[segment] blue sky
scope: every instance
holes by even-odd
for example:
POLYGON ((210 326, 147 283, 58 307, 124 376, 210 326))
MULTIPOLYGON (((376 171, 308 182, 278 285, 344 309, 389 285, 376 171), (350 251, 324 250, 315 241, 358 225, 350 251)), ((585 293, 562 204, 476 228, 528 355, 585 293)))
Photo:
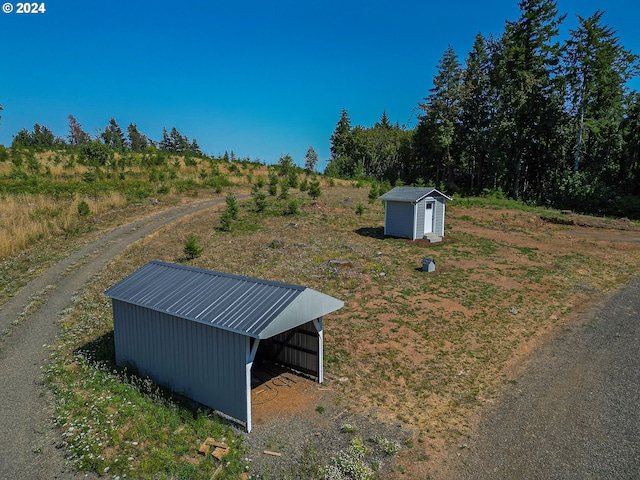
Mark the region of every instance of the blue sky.
MULTIPOLYGON (((147 136, 159 141, 163 127, 175 127, 183 134, 197 139, 204 152, 217 155, 232 150, 238 155, 271 163, 287 152, 302 166, 308 146, 316 148, 322 169, 329 154, 329 138, 344 107, 349 112, 353 125, 373 126, 385 109, 392 122, 414 127, 414 108, 428 93, 438 61, 450 43, 463 62, 477 33, 501 34, 505 20, 517 20, 519 12, 516 0, 402 1, 241 1, 113 1, 108 2, 45 0, 45 14, 16 14, 17 2, 11 0, 14 12, 0 15, 0 102, 4 107, 0 129, 0 144, 10 145, 13 136, 22 128, 32 129, 35 122, 48 127, 58 136, 67 136, 67 115, 72 114, 92 136, 114 117, 123 129, 132 121, 147 136)), ((598 9, 606 10, 604 21, 616 30, 623 45, 640 55, 640 35, 636 32, 640 6, 628 0, 558 0, 559 12, 569 14, 562 30, 576 27, 575 15, 589 16, 598 9)))

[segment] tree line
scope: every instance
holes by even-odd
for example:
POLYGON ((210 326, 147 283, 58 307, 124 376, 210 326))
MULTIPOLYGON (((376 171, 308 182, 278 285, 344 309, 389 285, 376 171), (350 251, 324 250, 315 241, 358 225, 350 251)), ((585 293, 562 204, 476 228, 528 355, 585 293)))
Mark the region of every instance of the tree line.
POLYGON ((385 111, 373 127, 352 126, 345 108, 330 139, 331 155, 326 174, 349 178, 366 176, 393 183, 428 183, 452 193, 474 195, 489 191, 496 192, 524 201, 593 212, 640 216, 640 95, 628 88, 628 81, 638 74, 638 57, 621 45, 615 31, 603 22, 604 12, 599 10, 587 18, 577 16, 578 24, 562 42, 558 39, 560 27, 567 16, 558 14, 557 2, 550 0, 521 0, 519 4, 521 16, 517 21, 507 21, 502 35, 487 38, 479 33, 463 64, 451 45, 442 55, 429 94, 415 107, 419 111, 417 126, 411 129, 391 124, 385 111))
POLYGON ((99 149, 101 145, 112 151, 121 152, 129 151, 136 152, 144 152, 149 146, 168 152, 178 154, 203 155, 196 139, 190 140, 187 136, 181 134, 175 126, 169 131, 163 127, 161 140, 156 142, 139 131, 136 123, 130 123, 126 129, 126 133, 119 125, 115 119, 111 118, 108 124, 93 137, 83 129, 81 125, 73 115, 68 115, 68 134, 64 137, 56 137, 50 129, 36 123, 31 131, 25 128, 21 130, 14 136, 11 147, 32 147, 44 150, 67 147, 90 148, 99 149))
MULTIPOLYGON (((31 148, 42 151, 63 148, 76 148, 79 152, 81 157, 92 160, 102 165, 113 159, 114 153, 159 151, 178 155, 206 157, 195 138, 190 141, 188 137, 181 134, 175 126, 169 131, 164 127, 161 134, 161 140, 155 142, 139 131, 136 124, 130 123, 125 132, 118 124, 115 119, 111 118, 108 124, 93 137, 83 129, 81 125, 73 115, 68 115, 68 133, 66 137, 56 137, 52 131, 45 126, 36 123, 31 131, 25 128, 19 131, 14 137, 11 145, 12 149, 31 148)), ((304 158, 304 169, 310 173, 315 172, 318 162, 318 155, 313 146, 309 146, 304 158)), ((223 161, 228 162, 239 161, 234 152, 226 152, 219 158, 223 161)), ((280 158, 279 163, 283 163, 283 158, 293 166, 296 164, 289 154, 285 154, 280 158)), ((4 108, 0 104, 0 112, 4 108)))

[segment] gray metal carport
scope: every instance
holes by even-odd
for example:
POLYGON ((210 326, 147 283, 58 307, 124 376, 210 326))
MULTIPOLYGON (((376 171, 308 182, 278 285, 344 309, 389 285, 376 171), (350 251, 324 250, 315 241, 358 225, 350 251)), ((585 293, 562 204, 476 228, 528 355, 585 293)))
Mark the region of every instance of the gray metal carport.
POLYGON ((247 431, 251 431, 251 369, 257 352, 274 362, 314 375, 319 382, 323 382, 323 336, 322 317, 342 307, 343 301, 302 286, 264 280, 153 260, 106 291, 105 295, 112 299, 116 364, 131 368, 140 375, 152 377, 156 382, 245 424, 247 431))

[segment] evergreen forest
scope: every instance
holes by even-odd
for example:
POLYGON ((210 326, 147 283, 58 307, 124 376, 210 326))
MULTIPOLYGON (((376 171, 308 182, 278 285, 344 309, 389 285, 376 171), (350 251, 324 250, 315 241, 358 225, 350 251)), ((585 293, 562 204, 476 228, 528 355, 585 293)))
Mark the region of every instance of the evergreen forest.
POLYGON ((638 74, 638 57, 621 45, 614 29, 605 23, 605 12, 599 10, 587 18, 577 17, 577 27, 569 31, 566 40, 559 41, 560 28, 567 16, 559 14, 556 2, 551 0, 520 0, 520 19, 506 22, 502 35, 487 38, 477 33, 471 51, 462 60, 450 45, 442 55, 428 95, 417 106, 417 124, 413 129, 391 124, 385 111, 373 127, 352 126, 347 110, 343 109, 331 138, 331 157, 325 173, 342 178, 372 177, 381 182, 435 186, 449 194, 466 195, 499 195, 530 203, 599 214, 640 218, 640 95, 629 87, 629 80, 638 74))

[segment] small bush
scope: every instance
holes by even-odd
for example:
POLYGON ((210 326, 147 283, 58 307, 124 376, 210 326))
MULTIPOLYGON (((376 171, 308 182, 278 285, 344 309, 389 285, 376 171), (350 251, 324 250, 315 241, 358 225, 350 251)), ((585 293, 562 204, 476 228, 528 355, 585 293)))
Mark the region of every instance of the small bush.
POLYGON ((299 212, 298 207, 298 203, 296 200, 292 200, 288 202, 287 207, 285 211, 285 215, 297 215, 299 212))
POLYGON ((361 204, 358 204, 356 208, 356 215, 362 216, 365 211, 365 207, 361 204))
POLYGON ((229 212, 225 210, 222 214, 220 218, 220 222, 219 229, 222 231, 226 232, 230 232, 232 227, 233 220, 229 212))
POLYGON ((281 187, 281 192, 279 196, 280 200, 287 200, 289 196, 289 185, 287 181, 286 180, 282 182, 281 187))
POLYGON ((78 205, 77 209, 78 213, 79 216, 84 217, 90 214, 90 208, 88 204, 85 200, 82 200, 78 205))
POLYGON ((372 184, 369 191, 368 195, 369 203, 374 203, 380 195, 379 189, 377 184, 372 184))
POLYGON ((277 175, 275 173, 271 172, 269 175, 269 184, 268 191, 271 196, 273 196, 277 195, 278 179, 277 175))
POLYGON ((293 170, 290 170, 288 176, 288 183, 291 188, 297 188, 299 184, 298 177, 297 173, 293 170))
POLYGON ((311 198, 316 199, 321 196, 322 192, 321 193, 320 183, 318 179, 315 179, 310 182, 309 189, 308 193, 311 198))
POLYGON ((238 214, 239 210, 238 204, 236 198, 232 194, 228 194, 225 199, 226 203, 226 211, 229 215, 231 219, 237 219, 238 214))
POLYGON ((203 247, 199 243, 198 238, 193 234, 189 234, 186 239, 184 245, 183 251, 187 259, 193 259, 199 257, 203 251, 203 247))
POLYGON ((263 192, 258 192, 253 195, 253 197, 255 208, 254 208, 257 213, 261 213, 262 212, 266 209, 267 203, 266 196, 263 192))

